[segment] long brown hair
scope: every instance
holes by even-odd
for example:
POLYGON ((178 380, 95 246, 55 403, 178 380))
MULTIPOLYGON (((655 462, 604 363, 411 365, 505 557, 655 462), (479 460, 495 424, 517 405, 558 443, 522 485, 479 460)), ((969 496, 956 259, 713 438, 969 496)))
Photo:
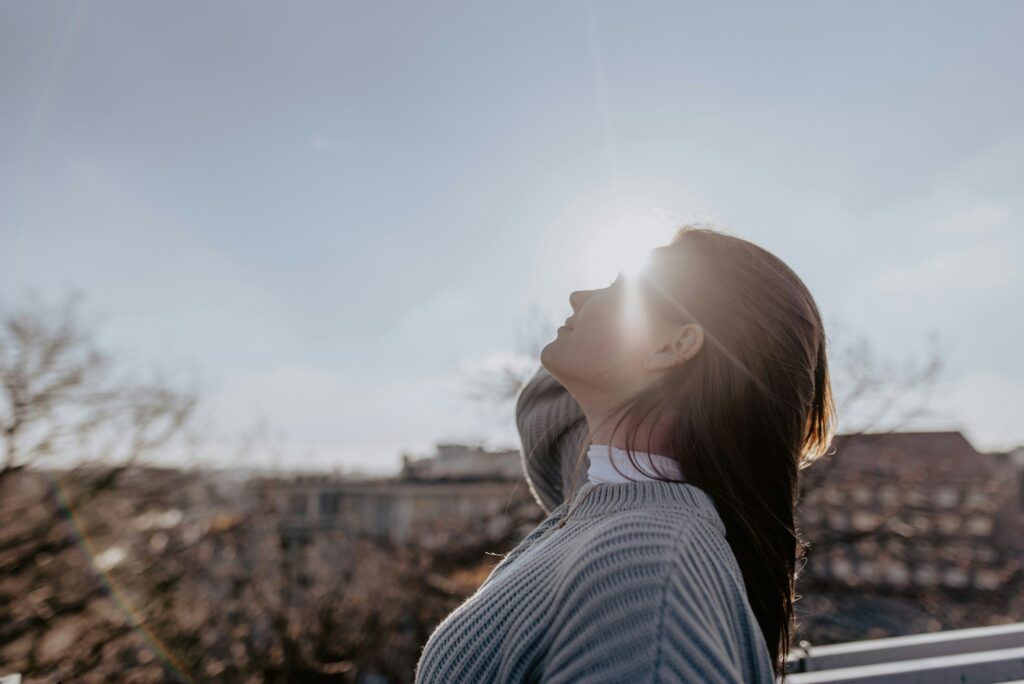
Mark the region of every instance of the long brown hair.
MULTIPOLYGON (((635 467, 634 450, 651 452, 650 435, 642 450, 636 445, 639 428, 653 412, 655 421, 667 414, 671 421, 666 443, 658 445, 659 453, 676 459, 686 481, 710 494, 726 527, 726 537, 741 570, 749 601, 768 646, 776 676, 784 677, 793 627, 797 564, 807 553, 794 519, 799 495, 799 471, 827 453, 834 435, 837 418, 827 363, 826 336, 818 307, 804 282, 774 254, 748 241, 708 228, 685 225, 675 234, 668 248, 679 251, 679 267, 658 275, 658 285, 645 278, 648 304, 661 315, 684 323, 697 322, 704 330, 704 343, 696 355, 620 405, 611 415, 619 415, 612 434, 627 420, 626 450, 635 467)), ((576 475, 589 443, 585 438, 577 454, 576 475)))

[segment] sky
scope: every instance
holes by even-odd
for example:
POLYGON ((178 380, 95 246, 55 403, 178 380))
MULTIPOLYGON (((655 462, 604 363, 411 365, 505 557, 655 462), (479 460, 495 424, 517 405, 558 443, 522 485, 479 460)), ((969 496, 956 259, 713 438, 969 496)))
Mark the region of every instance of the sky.
POLYGON ((999 2, 717 3, 636 2, 485 3, 43 2, 3 4, 0 28, 0 306, 15 306, 34 297, 55 303, 78 291, 100 342, 128 367, 157 368, 199 389, 206 462, 391 472, 403 454, 428 455, 438 441, 518 448, 511 405, 479 401, 466 391, 477 374, 505 363, 536 365, 522 339, 548 339, 570 313, 569 292, 608 285, 624 257, 666 243, 682 221, 707 221, 771 250, 794 268, 817 298, 834 349, 861 335, 884 360, 919 363, 936 334, 944 364, 927 417, 906 429, 959 429, 982 451, 1024 445, 1024 307, 1024 90, 1022 84, 1024 4, 999 2))

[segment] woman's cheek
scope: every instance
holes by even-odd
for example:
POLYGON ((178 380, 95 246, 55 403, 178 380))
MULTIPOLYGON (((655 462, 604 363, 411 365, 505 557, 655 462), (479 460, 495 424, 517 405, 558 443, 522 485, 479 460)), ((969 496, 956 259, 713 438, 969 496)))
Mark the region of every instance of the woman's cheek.
POLYGON ((587 338, 587 347, 585 354, 593 365, 604 368, 621 361, 624 355, 629 353, 628 338, 621 329, 615 326, 609 326, 587 338))

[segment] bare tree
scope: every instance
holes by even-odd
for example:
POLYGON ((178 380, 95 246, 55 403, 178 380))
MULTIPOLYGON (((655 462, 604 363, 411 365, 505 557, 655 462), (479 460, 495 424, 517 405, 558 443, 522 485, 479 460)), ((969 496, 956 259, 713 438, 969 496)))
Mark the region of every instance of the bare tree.
MULTIPOLYGON (((904 431, 917 419, 929 415, 928 400, 941 374, 943 361, 936 332, 928 334, 929 351, 922 359, 899 364, 879 357, 865 336, 847 335, 839 324, 832 324, 829 339, 844 339, 844 344, 828 349, 841 432, 838 438, 845 444, 862 448, 874 442, 880 443, 893 433, 904 431)), ((880 534, 892 516, 897 515, 908 506, 908 496, 915 490, 920 473, 883 468, 875 471, 865 470, 860 472, 864 478, 876 477, 876 486, 885 483, 896 485, 897 497, 880 510, 877 524, 857 529, 815 529, 809 555, 837 545, 845 545, 880 534)), ((844 463, 844 450, 833 445, 831 452, 801 471, 801 496, 832 486, 842 486, 835 480, 844 463)))
POLYGON ((74 296, 55 309, 38 304, 0 314, 0 442, 3 455, 0 477, 25 466, 70 468, 90 464, 118 465, 122 468, 141 461, 177 435, 193 412, 195 396, 172 388, 162 381, 134 382, 117 376, 110 357, 95 347, 91 332, 78 320, 79 296, 74 296))
MULTIPOLYGON (((928 334, 929 351, 925 358, 901 364, 885 359, 880 359, 869 340, 864 335, 852 336, 843 332, 839 323, 830 326, 829 343, 829 355, 830 371, 842 434, 864 440, 872 436, 888 434, 906 429, 915 420, 929 414, 928 398, 940 377, 943 365, 937 334, 933 331, 928 334), (830 343, 835 339, 844 340, 843 344, 837 348, 830 343)), ((826 478, 838 459, 830 457, 822 459, 802 474, 806 486, 812 486, 826 478)))
POLYGON ((119 375, 110 358, 94 345, 91 334, 78 319, 80 297, 74 296, 54 308, 36 302, 0 313, 0 607, 0 663, 42 678, 80 679, 125 637, 127 653, 149 652, 130 609, 106 581, 104 571, 119 552, 115 542, 123 537, 124 520, 134 502, 146 502, 156 482, 151 478, 132 477, 132 471, 183 431, 193 412, 195 397, 159 381, 135 381, 119 375), (118 495, 131 486, 134 496, 131 502, 118 495))

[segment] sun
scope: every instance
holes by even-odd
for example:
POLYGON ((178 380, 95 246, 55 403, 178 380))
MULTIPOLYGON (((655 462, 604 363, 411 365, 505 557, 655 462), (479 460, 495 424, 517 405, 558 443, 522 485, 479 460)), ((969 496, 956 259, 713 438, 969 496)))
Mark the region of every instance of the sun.
POLYGON ((581 276, 585 277, 593 286, 600 287, 611 283, 621 271, 627 280, 632 280, 647 266, 651 250, 669 243, 674 231, 673 224, 658 216, 638 212, 627 214, 589 230, 582 254, 583 259, 581 276))
POLYGON ((622 330, 627 331, 637 344, 645 344, 649 328, 638 284, 638 276, 648 265, 652 249, 669 244, 674 231, 674 224, 650 214, 629 214, 596 229, 588 237, 587 247, 584 251, 586 277, 594 283, 593 287, 603 287, 612 283, 621 274, 623 278, 622 289, 623 305, 620 310, 622 330))

